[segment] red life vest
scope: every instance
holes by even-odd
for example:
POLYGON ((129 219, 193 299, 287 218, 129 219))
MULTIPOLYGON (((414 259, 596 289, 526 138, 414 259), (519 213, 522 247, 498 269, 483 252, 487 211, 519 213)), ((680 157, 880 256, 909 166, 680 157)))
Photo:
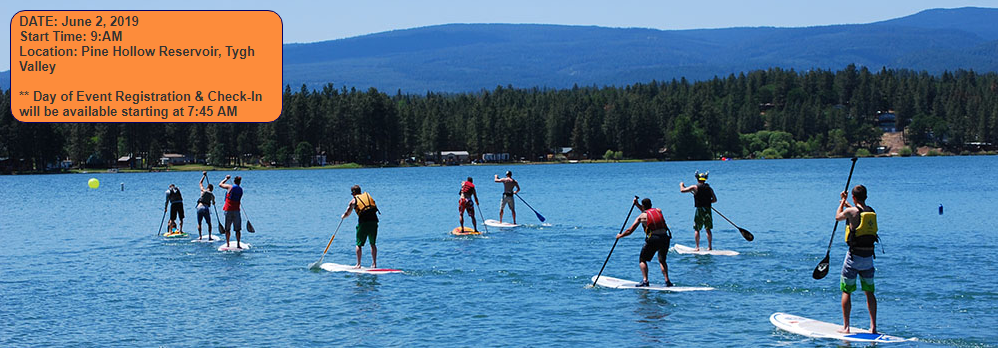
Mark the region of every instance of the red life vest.
POLYGON ((646 217, 645 232, 647 234, 653 231, 660 230, 667 230, 668 228, 663 215, 660 209, 656 208, 652 208, 645 211, 646 217))
POLYGON ((463 195, 468 194, 476 187, 473 183, 466 181, 462 183, 462 186, 460 192, 463 195))

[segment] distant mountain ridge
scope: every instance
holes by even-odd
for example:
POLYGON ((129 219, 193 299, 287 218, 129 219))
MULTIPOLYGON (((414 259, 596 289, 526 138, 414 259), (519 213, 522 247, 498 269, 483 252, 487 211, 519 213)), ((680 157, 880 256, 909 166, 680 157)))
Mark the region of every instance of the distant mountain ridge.
MULTIPOLYGON (((998 71, 998 21, 998 8, 931 9, 908 16, 874 23, 790 28, 769 27, 679 30, 526 24, 451 24, 392 31, 323 42, 284 45, 284 83, 297 90, 303 83, 315 89, 332 82, 336 87, 377 88, 392 94, 397 90, 407 93, 475 91, 508 85, 516 87, 569 88, 575 85, 622 85, 684 77, 693 81, 773 67, 802 70, 817 68, 835 70, 854 64, 877 70, 881 68, 923 70, 936 73, 946 70, 969 69, 981 72, 998 71)), ((0 83, 9 87, 9 72, 0 77, 0 83)))

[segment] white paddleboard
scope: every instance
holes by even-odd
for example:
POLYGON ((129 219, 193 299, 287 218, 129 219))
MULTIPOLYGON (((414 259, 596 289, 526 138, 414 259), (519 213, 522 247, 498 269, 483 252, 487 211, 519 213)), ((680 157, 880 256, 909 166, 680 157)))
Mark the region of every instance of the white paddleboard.
POLYGON ((735 256, 740 254, 737 251, 729 250, 708 250, 703 247, 699 250, 695 250, 695 248, 678 244, 673 245, 673 249, 676 253, 681 254, 709 255, 730 256, 735 256))
POLYGON ((509 228, 521 226, 519 224, 515 224, 507 222, 500 222, 497 220, 492 219, 488 219, 484 221, 485 224, 491 227, 505 228, 509 228))
POLYGON ((231 252, 239 252, 247 250, 251 248, 250 244, 242 242, 238 244, 243 248, 237 248, 237 244, 235 240, 230 240, 229 244, 223 244, 216 250, 226 252, 226 251, 231 252))
POLYGON ((207 234, 203 234, 201 238, 196 238, 191 241, 191 242, 198 243, 209 243, 223 240, 223 238, 217 235, 212 235, 210 239, 209 238, 207 234))
POLYGON ((711 287, 692 287, 676 286, 668 287, 664 285, 650 285, 646 287, 637 287, 638 282, 604 276, 600 276, 598 280, 596 280, 596 276, 592 276, 591 281, 595 280, 597 285, 609 288, 624 289, 638 289, 658 291, 683 292, 692 291, 702 291, 715 290, 711 287))
POLYGON ((355 268, 351 265, 346 265, 331 263, 323 263, 320 267, 325 270, 332 272, 348 272, 352 273, 375 274, 379 274, 402 273, 403 271, 397 269, 377 268, 371 268, 367 267, 355 268))
POLYGON ((780 329, 797 334, 810 337, 836 339, 847 341, 860 342, 893 343, 917 339, 910 339, 878 333, 869 333, 869 330, 850 327, 850 333, 841 333, 837 332, 842 326, 838 324, 834 324, 788 314, 778 312, 771 315, 770 320, 773 325, 780 329))

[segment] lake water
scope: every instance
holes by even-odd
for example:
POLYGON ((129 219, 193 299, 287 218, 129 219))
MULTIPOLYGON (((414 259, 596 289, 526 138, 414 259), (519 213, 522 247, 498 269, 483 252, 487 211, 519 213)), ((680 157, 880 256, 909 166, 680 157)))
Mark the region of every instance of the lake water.
MULTIPOLYGON (((186 231, 196 234, 194 209, 200 172, 0 176, 0 346, 388 346, 411 345, 448 346, 839 346, 839 341, 811 339, 774 329, 767 317, 776 311, 840 323, 838 272, 845 249, 842 225, 835 234, 830 275, 817 282, 810 273, 824 255, 834 222, 834 211, 849 171, 849 159, 777 160, 319 170, 209 172, 209 179, 216 184, 226 174, 243 175, 244 205, 257 233, 242 235, 254 248, 241 254, 221 253, 209 245, 157 238, 166 186, 177 183, 186 197, 186 231), (670 276, 677 285, 716 287, 712 292, 668 293, 588 287, 611 248, 634 195, 651 198, 674 230, 674 243, 693 245, 693 197, 678 191, 679 181, 694 182, 694 170, 709 170, 718 210, 756 235, 751 243, 715 213, 714 247, 740 251, 736 257, 669 255, 670 276), (318 260, 350 198, 349 187, 357 183, 373 195, 382 211, 379 238, 379 266, 403 269, 405 274, 363 275, 307 270, 309 264, 318 260), (457 192, 464 177, 475 177, 485 217, 497 218, 501 186, 490 180, 510 168, 522 186, 521 196, 548 219, 544 225, 518 200, 518 221, 527 226, 505 230, 492 229, 481 237, 454 237, 448 231, 457 225, 457 192), (91 176, 102 181, 99 190, 86 188, 91 176)), ((852 182, 869 187, 869 204, 878 210, 883 249, 876 257, 880 331, 920 340, 893 346, 996 346, 998 340, 998 236, 994 214, 998 209, 998 157, 866 158, 858 160, 852 182)), ((603 275, 640 281, 637 260, 643 237, 639 231, 619 242, 603 275)), ((350 216, 333 242, 324 262, 354 263, 354 216, 350 216)), ((862 293, 853 298, 853 326, 867 327, 870 323, 862 293)), ((651 282, 664 282, 652 263, 651 282)), ((369 248, 364 247, 364 265, 370 264, 369 248)))

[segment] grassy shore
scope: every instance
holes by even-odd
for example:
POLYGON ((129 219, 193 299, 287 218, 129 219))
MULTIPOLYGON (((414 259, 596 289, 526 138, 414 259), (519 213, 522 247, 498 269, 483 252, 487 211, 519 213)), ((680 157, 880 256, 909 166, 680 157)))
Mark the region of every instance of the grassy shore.
MULTIPOLYGON (((270 170, 295 170, 318 169, 345 169, 368 168, 381 168, 386 166, 380 165, 363 165, 351 162, 342 164, 306 167, 280 167, 252 165, 218 167, 200 164, 191 164, 156 167, 149 169, 118 169, 117 173, 137 173, 182 171, 186 172, 213 171, 270 170)), ((633 159, 611 160, 593 159, 593 160, 533 162, 527 161, 518 161, 499 163, 464 163, 460 165, 491 166, 532 165, 582 163, 625 163, 654 162, 663 161, 658 159, 633 159)), ((94 169, 69 169, 62 173, 107 173, 108 169, 92 168, 94 169)), ((913 154, 914 157, 927 156, 953 156, 958 154, 943 152, 933 151, 926 154, 913 154)), ((984 151, 975 153, 965 152, 958 155, 962 156, 995 155, 995 152, 984 151)), ((397 167, 445 166, 445 164, 435 164, 431 165, 419 164, 404 164, 397 167)), ((859 157, 892 157, 884 154, 882 155, 864 155, 859 157)), ((42 174, 30 172, 20 172, 16 174, 42 174)), ((744 158, 729 158, 733 160, 752 160, 744 158)))

